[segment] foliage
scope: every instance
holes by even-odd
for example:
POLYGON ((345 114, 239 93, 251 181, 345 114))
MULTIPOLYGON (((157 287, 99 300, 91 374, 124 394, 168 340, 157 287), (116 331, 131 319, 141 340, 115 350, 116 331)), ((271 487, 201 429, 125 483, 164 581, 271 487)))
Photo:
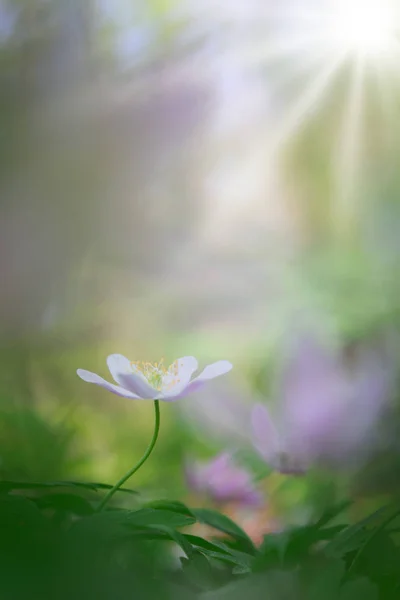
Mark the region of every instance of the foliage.
POLYGON ((399 519, 400 505, 394 504, 382 508, 360 522, 350 525, 338 522, 339 516, 347 505, 343 503, 330 509, 316 522, 265 536, 261 545, 256 547, 244 531, 226 516, 210 509, 191 509, 181 502, 159 501, 148 503, 139 502, 138 494, 131 495, 131 507, 122 509, 115 505, 101 512, 96 510, 99 505, 98 496, 107 486, 103 484, 75 482, 33 483, 3 482, 0 491, 0 520, 1 532, 0 553, 2 598, 38 597, 45 598, 127 598, 154 598, 158 597, 207 600, 218 599, 254 598, 295 599, 372 600, 397 598, 400 587, 400 551, 396 523, 399 519), (205 524, 215 529, 216 538, 207 539, 191 533, 190 527, 197 522, 205 524))

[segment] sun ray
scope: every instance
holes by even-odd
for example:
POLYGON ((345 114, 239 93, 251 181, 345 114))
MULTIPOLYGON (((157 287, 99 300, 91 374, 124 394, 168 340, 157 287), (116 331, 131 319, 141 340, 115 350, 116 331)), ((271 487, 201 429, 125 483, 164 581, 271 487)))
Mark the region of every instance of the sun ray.
POLYGON ((395 132, 392 124, 396 122, 397 118, 395 96, 391 78, 385 72, 378 60, 374 60, 371 64, 371 71, 376 83, 376 92, 379 110, 379 117, 383 120, 382 135, 385 146, 390 147, 394 140, 395 132))
POLYGON ((333 167, 334 171, 334 189, 333 208, 335 219, 339 227, 347 227, 351 222, 356 209, 356 190, 361 159, 362 137, 362 128, 364 108, 364 89, 366 66, 364 57, 357 57, 353 64, 353 73, 350 79, 350 84, 347 105, 345 109, 339 141, 333 167))
POLYGON ((324 38, 323 34, 319 31, 313 33, 308 30, 305 32, 298 32, 292 33, 288 38, 288 32, 283 32, 282 35, 272 37, 266 42, 260 43, 258 51, 263 63, 267 65, 274 62, 285 60, 293 61, 293 59, 303 61, 306 55, 312 56, 315 55, 315 49, 322 44, 324 38))
POLYGON ((262 22, 253 23, 250 34, 245 37, 244 48, 238 44, 236 50, 238 62, 250 71, 257 65, 256 71, 266 78, 274 110, 272 126, 268 123, 267 142, 264 157, 271 165, 282 159, 283 154, 300 130, 309 125, 328 103, 335 113, 327 110, 323 112, 329 132, 333 123, 330 118, 339 118, 339 130, 335 142, 327 141, 333 148, 325 159, 330 167, 329 176, 332 186, 332 213, 333 221, 343 230, 344 225, 351 225, 358 213, 363 170, 367 156, 376 157, 381 161, 393 155, 397 135, 396 124, 399 120, 400 68, 400 3, 396 0, 280 0, 279 3, 271 2, 262 22), (372 144, 367 136, 369 130, 376 137, 372 144), (367 122, 371 130, 366 129, 367 122))
POLYGON ((339 57, 332 61, 330 65, 325 65, 313 79, 311 83, 305 90, 298 101, 292 106, 287 114, 281 119, 281 123, 271 135, 268 143, 271 153, 275 153, 278 149, 282 151, 282 146, 296 133, 307 120, 311 118, 322 104, 322 100, 332 85, 334 80, 343 64, 345 57, 344 53, 339 57))
POLYGON ((384 135, 379 136, 384 147, 388 148, 396 134, 393 125, 397 116, 397 102, 396 87, 400 82, 400 18, 400 9, 394 0, 307 0, 299 1, 284 0, 269 17, 276 31, 269 40, 262 55, 263 63, 270 68, 269 74, 277 97, 288 97, 294 85, 297 92, 299 79, 303 89, 283 110, 273 131, 268 134, 268 145, 270 154, 279 154, 301 128, 313 119, 319 109, 323 107, 328 91, 334 87, 335 77, 345 64, 351 68, 340 133, 332 159, 334 213, 339 224, 352 220, 357 209, 357 197, 364 156, 365 134, 363 130, 366 111, 367 90, 373 93, 372 83, 375 77, 382 127, 386 130, 384 135), (284 91, 287 84, 289 92, 284 91))

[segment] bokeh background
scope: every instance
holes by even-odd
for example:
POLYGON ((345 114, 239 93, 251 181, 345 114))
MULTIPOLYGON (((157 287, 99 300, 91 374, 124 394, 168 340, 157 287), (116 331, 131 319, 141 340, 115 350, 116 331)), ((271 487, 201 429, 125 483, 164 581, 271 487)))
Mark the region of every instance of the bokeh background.
MULTIPOLYGON (((386 1, 244 0, 0 0, 0 473, 3 480, 90 479, 112 483, 140 456, 151 434, 153 415, 150 403, 126 401, 77 379, 77 367, 107 375, 105 358, 115 351, 133 359, 171 362, 178 356, 195 355, 202 365, 223 358, 234 363, 234 371, 203 393, 163 407, 160 443, 151 460, 130 485, 147 494, 201 502, 188 491, 183 467, 188 457, 205 460, 223 450, 234 450, 239 461, 261 479, 267 467, 252 447, 249 412, 254 402, 281 405, 287 349, 298 335, 316 335, 342 356, 346 370, 361 347, 373 350, 391 371, 391 386, 376 399, 385 406, 365 433, 361 446, 344 446, 340 434, 345 423, 353 431, 374 400, 368 397, 375 376, 359 392, 353 409, 336 425, 340 460, 296 479, 272 472, 261 484, 266 494, 271 529, 277 519, 284 522, 301 521, 344 494, 358 499, 357 510, 399 490, 400 449, 396 383, 399 368, 400 282, 399 60, 398 33, 400 26, 396 4, 386 1)), ((308 379, 305 394, 312 394, 321 377, 308 379)), ((361 368, 373 374, 370 362, 361 368)))

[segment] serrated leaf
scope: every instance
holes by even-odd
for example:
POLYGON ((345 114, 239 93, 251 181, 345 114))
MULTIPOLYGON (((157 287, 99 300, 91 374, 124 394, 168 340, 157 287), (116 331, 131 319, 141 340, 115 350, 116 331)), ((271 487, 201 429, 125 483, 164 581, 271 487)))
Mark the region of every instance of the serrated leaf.
POLYGON ((174 529, 178 527, 184 527, 194 523, 195 519, 186 515, 175 512, 155 509, 151 508, 145 508, 134 511, 128 510, 106 511, 91 515, 74 524, 71 528, 71 535, 91 536, 104 539, 126 538, 130 535, 146 535, 146 528, 152 527, 155 528, 159 527, 160 532, 163 527, 174 529))
POLYGON ((391 514, 395 514, 398 510, 398 506, 389 505, 381 508, 359 522, 343 530, 338 536, 328 543, 325 549, 325 555, 333 557, 339 557, 359 547, 365 540, 368 536, 368 527, 377 526, 391 514))
POLYGON ((236 563, 239 565, 249 567, 253 564, 254 556, 247 553, 241 552, 235 549, 231 548, 226 544, 222 542, 215 540, 214 545, 221 550, 226 551, 228 555, 235 559, 236 563))
POLYGON ((333 526, 329 528, 318 528, 314 525, 307 525, 278 533, 266 534, 259 549, 260 554, 254 564, 254 570, 265 570, 266 566, 277 565, 281 566, 287 561, 292 561, 301 559, 307 556, 310 550, 316 543, 329 540, 333 538, 342 531, 345 526, 333 526))
POLYGON ((299 557, 308 553, 313 546, 319 542, 331 540, 341 533, 345 527, 341 526, 336 526, 329 528, 318 528, 314 525, 309 525, 292 530, 286 548, 286 556, 289 558, 294 559, 299 557))
POLYGON ((240 542, 240 544, 244 550, 252 554, 256 554, 257 551, 253 543, 247 534, 235 523, 225 515, 210 509, 193 509, 192 511, 199 522, 206 524, 229 535, 240 542))
POLYGON ((184 537, 191 543, 193 547, 197 548, 204 554, 210 557, 221 561, 227 563, 242 567, 248 570, 248 566, 252 563, 253 558, 252 556, 235 550, 230 548, 224 544, 216 541, 215 542, 211 542, 200 537, 188 534, 184 534, 184 537))
POLYGON ((184 534, 185 538, 194 546, 207 551, 225 554, 230 554, 230 549, 224 549, 219 546, 215 543, 205 539, 201 537, 190 534, 184 534))

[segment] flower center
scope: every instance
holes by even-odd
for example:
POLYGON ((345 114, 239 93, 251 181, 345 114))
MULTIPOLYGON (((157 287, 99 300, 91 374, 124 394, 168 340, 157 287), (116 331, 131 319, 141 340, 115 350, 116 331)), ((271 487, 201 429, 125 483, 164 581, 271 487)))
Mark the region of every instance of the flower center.
POLYGON ((179 375, 178 361, 175 361, 167 370, 164 365, 164 359, 162 359, 157 363, 145 362, 139 361, 131 363, 133 369, 139 371, 144 376, 151 386, 160 391, 163 389, 169 389, 180 382, 179 375))

